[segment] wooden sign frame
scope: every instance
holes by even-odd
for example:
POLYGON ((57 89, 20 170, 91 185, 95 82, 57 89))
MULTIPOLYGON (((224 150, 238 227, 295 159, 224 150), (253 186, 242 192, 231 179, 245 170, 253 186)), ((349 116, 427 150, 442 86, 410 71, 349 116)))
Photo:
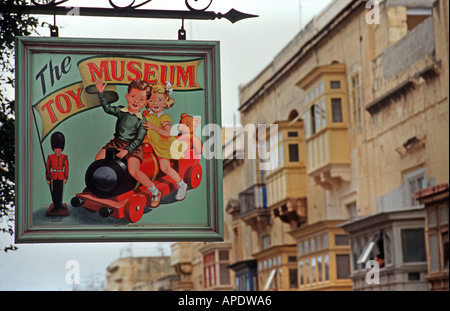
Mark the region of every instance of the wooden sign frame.
POLYGON ((223 241, 222 163, 221 156, 221 136, 213 130, 221 127, 220 72, 219 42, 206 41, 136 40, 17 37, 16 42, 16 218, 16 243, 89 242, 223 241), (144 107, 137 113, 132 109, 131 94, 148 94, 145 104, 157 99, 156 86, 164 89, 163 99, 172 98, 175 102, 158 113, 158 105, 144 107), (132 172, 130 158, 141 160, 138 167, 161 193, 144 186, 148 181, 131 177, 132 172), (180 184, 161 169, 168 164, 188 186, 184 199, 180 184), (162 140, 177 144, 177 152, 169 158, 162 147, 162 140), (158 133, 154 126, 166 129, 170 124, 170 138, 158 133), (129 86, 134 79, 146 86, 145 91, 129 86), (110 143, 117 138, 125 144, 111 147, 110 143), (143 124, 147 124, 145 138, 140 142, 143 124), (95 80, 100 80, 105 89, 101 92, 95 80), (217 156, 204 155, 214 149, 217 156), (127 150, 126 157, 121 158, 121 150, 127 150), (150 94, 146 85, 150 85, 155 95, 150 94), (135 154, 137 149, 141 148, 141 158, 135 154), (130 181, 130 185, 124 186, 126 180, 130 181), (103 158, 98 155, 104 150, 103 158))

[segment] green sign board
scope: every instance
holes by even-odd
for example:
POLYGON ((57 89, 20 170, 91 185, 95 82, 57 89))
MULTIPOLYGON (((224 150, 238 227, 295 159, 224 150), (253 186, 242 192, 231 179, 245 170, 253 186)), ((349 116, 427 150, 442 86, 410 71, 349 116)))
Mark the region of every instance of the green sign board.
POLYGON ((222 167, 220 126, 221 122, 219 42, 46 38, 19 37, 16 42, 16 243, 58 242, 183 241, 223 241, 222 167))

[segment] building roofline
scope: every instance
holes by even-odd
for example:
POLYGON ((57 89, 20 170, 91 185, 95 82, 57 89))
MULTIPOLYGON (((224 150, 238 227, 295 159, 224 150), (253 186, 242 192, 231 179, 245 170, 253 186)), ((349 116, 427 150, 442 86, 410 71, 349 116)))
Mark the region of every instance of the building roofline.
POLYGON ((268 72, 270 69, 274 69, 274 73, 270 74, 261 85, 248 99, 244 99, 243 103, 239 106, 238 110, 242 112, 249 108, 272 86, 287 72, 293 68, 297 63, 333 29, 359 6, 365 6, 365 1, 353 0, 340 0, 338 1, 333 1, 323 10, 311 20, 306 27, 289 42, 275 57, 273 61, 250 82, 239 87, 240 93, 243 93, 246 88, 250 88, 254 82, 263 79, 264 73, 268 72), (283 54, 290 50, 295 43, 300 45, 296 53, 285 61, 281 60, 283 54), (337 10, 335 6, 338 6, 337 10))

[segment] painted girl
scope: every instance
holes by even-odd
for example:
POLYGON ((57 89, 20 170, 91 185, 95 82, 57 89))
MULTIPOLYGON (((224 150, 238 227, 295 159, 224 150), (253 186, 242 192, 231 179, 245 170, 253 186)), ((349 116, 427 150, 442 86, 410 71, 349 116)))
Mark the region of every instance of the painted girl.
POLYGON ((144 113, 144 117, 148 122, 144 122, 144 126, 148 131, 146 140, 150 142, 159 161, 160 169, 175 181, 178 189, 175 198, 179 201, 184 200, 187 189, 187 185, 178 174, 170 165, 170 160, 172 157, 170 151, 171 144, 175 140, 175 136, 171 136, 171 124, 172 120, 170 116, 164 113, 164 109, 168 109, 174 105, 174 99, 170 97, 172 91, 170 83, 166 82, 166 86, 158 85, 154 85, 152 88, 152 94, 147 106, 151 109, 152 113, 144 113))

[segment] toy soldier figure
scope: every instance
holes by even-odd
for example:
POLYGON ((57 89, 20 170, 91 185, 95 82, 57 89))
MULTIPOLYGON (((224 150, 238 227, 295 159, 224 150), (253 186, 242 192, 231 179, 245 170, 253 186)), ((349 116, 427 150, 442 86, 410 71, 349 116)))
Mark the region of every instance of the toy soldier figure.
POLYGON ((49 184, 53 203, 50 206, 46 214, 48 216, 69 216, 67 205, 62 203, 64 184, 67 182, 69 170, 68 158, 67 155, 62 154, 65 144, 65 136, 60 132, 55 132, 51 137, 51 146, 54 153, 48 156, 46 166, 46 176, 47 184, 49 184))

